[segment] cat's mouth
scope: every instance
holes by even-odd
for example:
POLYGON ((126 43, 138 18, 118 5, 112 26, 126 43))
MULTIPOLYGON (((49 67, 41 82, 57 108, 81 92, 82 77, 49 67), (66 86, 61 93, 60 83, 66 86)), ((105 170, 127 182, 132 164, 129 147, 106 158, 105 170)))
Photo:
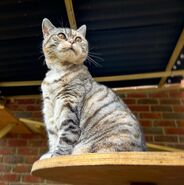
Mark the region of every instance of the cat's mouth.
POLYGON ((76 55, 77 53, 73 47, 69 47, 71 48, 63 48, 62 51, 65 52, 71 51, 75 53, 76 55))

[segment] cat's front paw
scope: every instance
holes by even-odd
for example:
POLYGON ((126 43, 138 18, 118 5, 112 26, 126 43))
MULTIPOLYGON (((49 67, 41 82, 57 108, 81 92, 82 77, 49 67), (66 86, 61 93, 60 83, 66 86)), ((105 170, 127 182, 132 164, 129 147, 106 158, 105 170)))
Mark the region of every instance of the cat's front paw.
POLYGON ((53 157, 53 154, 50 152, 48 152, 44 154, 40 157, 39 161, 40 160, 47 159, 53 157))
POLYGON ((51 158, 55 156, 66 155, 71 154, 71 151, 69 150, 55 150, 51 152, 52 151, 50 151, 42 155, 39 160, 41 160, 51 158))

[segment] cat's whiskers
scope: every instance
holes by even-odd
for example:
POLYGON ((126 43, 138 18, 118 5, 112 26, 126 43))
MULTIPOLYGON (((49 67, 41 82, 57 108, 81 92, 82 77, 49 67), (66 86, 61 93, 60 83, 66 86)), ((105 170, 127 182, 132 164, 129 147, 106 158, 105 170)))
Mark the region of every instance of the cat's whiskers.
POLYGON ((96 67, 102 67, 102 65, 97 62, 92 58, 88 55, 87 57, 87 61, 89 61, 89 63, 93 63, 96 67))
POLYGON ((97 54, 96 53, 88 52, 88 54, 91 58, 92 57, 96 58, 102 61, 103 61, 105 60, 101 57, 97 56, 97 54))

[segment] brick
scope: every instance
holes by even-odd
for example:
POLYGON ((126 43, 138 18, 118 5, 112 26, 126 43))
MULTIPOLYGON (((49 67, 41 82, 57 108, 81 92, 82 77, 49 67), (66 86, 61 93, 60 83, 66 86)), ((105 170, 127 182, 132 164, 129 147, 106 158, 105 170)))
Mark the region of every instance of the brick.
POLYGON ((134 99, 129 99, 125 98, 127 99, 123 99, 124 102, 129 105, 132 104, 136 104, 136 100, 134 99))
POLYGON ((38 121, 42 121, 43 116, 41 111, 35 111, 33 112, 32 113, 32 117, 36 119, 38 119, 38 121))
POLYGON ((152 104, 151 109, 151 111, 156 112, 172 112, 172 110, 171 106, 167 105, 166 106, 162 105, 155 105, 153 106, 152 104))
POLYGON ((178 139, 177 136, 154 136, 154 140, 157 142, 172 142, 177 143, 178 139))
POLYGON ((26 175, 24 176, 23 176, 22 180, 23 182, 32 183, 38 183, 44 181, 39 178, 31 175, 26 175))
POLYGON ((21 164, 19 164, 15 166, 14 165, 13 172, 20 173, 30 173, 31 169, 31 164, 29 165, 21 164))
POLYGON ((16 182, 20 180, 20 176, 19 175, 11 174, 5 174, 0 176, 0 180, 5 181, 12 182, 16 182))
POLYGON ((3 156, 1 154, 0 156, 0 162, 4 161, 3 160, 3 156))
POLYGON ((133 93, 129 94, 126 96, 129 98, 143 98, 147 97, 147 94, 133 93))
POLYGON ((24 156, 24 162, 28 164, 32 164, 39 159, 39 156, 24 156))
POLYGON ((7 142, 7 139, 1 138, 0 141, 0 146, 6 146, 7 142))
POLYGON ((9 165, 4 164, 0 164, 0 172, 10 172, 11 168, 11 166, 9 165))
POLYGON ((130 105, 129 107, 132 111, 136 111, 141 112, 149 111, 149 106, 145 105, 130 105))
POLYGON ((10 155, 8 156, 3 156, 3 162, 6 163, 15 164, 24 162, 23 161, 23 156, 10 155))
POLYGON ((125 94, 118 94, 118 96, 122 99, 126 98, 128 96, 125 94))
MULTIPOLYGON (((36 138, 37 134, 19 134, 19 137, 17 138, 22 139, 31 139, 36 138)), ((30 141, 26 142, 29 143, 29 142, 30 141)))
POLYGON ((19 139, 11 139, 9 140, 8 141, 8 146, 18 147, 25 146, 26 146, 27 142, 27 140, 19 139))
POLYGON ((42 103, 42 98, 41 97, 37 99, 35 99, 35 103, 41 105, 42 103))
POLYGON ((8 133, 5 137, 9 139, 10 138, 14 138, 14 139, 19 137, 19 134, 13 133, 8 133))
POLYGON ((35 103, 35 99, 15 99, 15 103, 20 104, 34 104, 35 103))
POLYGON ((23 155, 38 155, 38 149, 40 148, 38 148, 24 147, 23 148, 19 148, 18 150, 18 154, 23 155))
POLYGON ((45 180, 45 183, 49 185, 62 185, 58 183, 59 182, 49 180, 45 180))
POLYGON ((140 124, 144 127, 148 127, 152 126, 152 121, 150 120, 139 120, 140 124))
POLYGON ((5 106, 12 111, 15 111, 20 110, 18 105, 10 104, 5 106))
POLYGON ((180 143, 184 143, 184 136, 179 136, 179 139, 180 143))
POLYGON ((22 118, 31 118, 32 117, 32 113, 31 112, 27 112, 17 111, 13 113, 15 114, 15 116, 19 118, 21 117, 22 118))
POLYGON ((171 147, 178 149, 182 149, 183 151, 184 147, 184 144, 175 144, 169 143, 165 145, 171 147))
POLYGON ((165 128, 165 132, 166 134, 177 135, 184 135, 184 128, 165 128))
POLYGON ((161 118, 161 114, 159 113, 140 113, 140 118, 153 119, 157 119, 161 118))
POLYGON ((163 135, 163 129, 159 127, 144 127, 143 129, 145 134, 149 134, 158 135, 163 135))
POLYGON ((153 93, 149 94, 149 97, 161 98, 162 97, 168 97, 168 93, 166 92, 159 92, 157 93, 153 93))
POLYGON ((0 185, 8 185, 8 182, 0 182, 0 185))
POLYGON ((16 149, 12 148, 2 147, 4 148, 0 148, 0 155, 6 155, 15 154, 15 150, 16 149))
MULTIPOLYGON (((39 134, 33 133, 35 134, 19 134, 19 139, 29 139, 29 140, 32 139, 39 140, 37 139, 43 138, 41 139, 45 138, 45 137, 39 134)), ((29 142, 30 141, 28 141, 27 145, 29 142)))
POLYGON ((145 137, 146 142, 153 142, 153 136, 147 135, 145 137))
POLYGON ((160 100, 160 104, 165 104, 170 105, 173 104, 171 105, 176 105, 180 104, 180 99, 160 99, 159 102, 160 100))
POLYGON ((28 142, 28 146, 39 147, 46 147, 47 145, 47 140, 43 139, 44 140, 32 140, 28 142))
POLYGON ((138 99, 137 102, 139 104, 158 104, 158 100, 156 99, 152 99, 148 98, 150 99, 146 98, 144 99, 138 99))
POLYGON ((184 119, 184 114, 182 113, 163 113, 163 118, 168 119, 184 119))
POLYGON ((154 127, 155 126, 170 127, 168 126, 172 127, 170 126, 175 127, 175 121, 174 120, 172 121, 168 120, 170 121, 166 120, 155 120, 153 123, 154 127))
POLYGON ((39 153, 40 155, 41 156, 47 152, 48 151, 48 147, 43 147, 45 148, 41 148, 39 153))
POLYGON ((184 120, 179 120, 176 122, 178 127, 184 127, 184 120))
POLYGON ((173 111, 176 112, 184 112, 184 105, 180 106, 173 106, 173 111))
POLYGON ((183 98, 184 96, 184 91, 171 91, 170 93, 169 91, 169 96, 172 97, 179 97, 183 98))
POLYGON ((39 106, 34 105, 30 105, 26 107, 26 110, 31 111, 37 111, 41 110, 41 107, 39 106))

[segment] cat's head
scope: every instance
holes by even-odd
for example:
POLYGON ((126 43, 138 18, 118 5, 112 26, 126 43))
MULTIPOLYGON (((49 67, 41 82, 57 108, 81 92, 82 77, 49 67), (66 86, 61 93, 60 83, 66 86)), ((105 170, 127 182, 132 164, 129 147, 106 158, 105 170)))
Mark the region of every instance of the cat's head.
POLYGON ((49 20, 45 18, 42 23, 42 27, 43 37, 44 38, 43 43, 43 51, 45 56, 46 62, 48 67, 51 68, 54 63, 65 64, 79 64, 83 63, 86 59, 88 54, 88 43, 86 39, 85 40, 86 30, 86 25, 81 26, 79 29, 75 30, 68 28, 56 28, 49 20))

